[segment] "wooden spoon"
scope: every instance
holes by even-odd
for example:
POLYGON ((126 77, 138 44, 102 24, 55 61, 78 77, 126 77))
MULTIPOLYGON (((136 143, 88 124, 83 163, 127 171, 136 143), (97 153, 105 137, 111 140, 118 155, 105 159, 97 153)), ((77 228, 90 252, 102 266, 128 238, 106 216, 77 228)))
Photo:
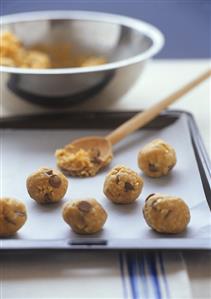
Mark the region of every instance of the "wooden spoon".
MULTIPOLYGON (((71 146, 78 149, 81 149, 87 152, 94 150, 98 153, 95 157, 96 161, 93 160, 93 172, 91 172, 90 176, 94 175, 102 168, 109 164, 112 159, 112 145, 114 145, 133 132, 147 124, 157 116, 170 105, 190 91, 197 86, 202 82, 211 76, 211 70, 209 70, 204 73, 181 88, 157 103, 153 105, 148 109, 143 112, 137 114, 133 117, 121 125, 116 129, 105 137, 95 136, 91 136, 78 139, 74 140, 71 144, 66 146, 65 148, 70 148, 71 153, 71 146)), ((82 174, 81 176, 89 176, 89 174, 85 175, 82 174)), ((76 175, 78 175, 76 170, 76 175)), ((59 164, 58 165, 62 168, 59 164)))

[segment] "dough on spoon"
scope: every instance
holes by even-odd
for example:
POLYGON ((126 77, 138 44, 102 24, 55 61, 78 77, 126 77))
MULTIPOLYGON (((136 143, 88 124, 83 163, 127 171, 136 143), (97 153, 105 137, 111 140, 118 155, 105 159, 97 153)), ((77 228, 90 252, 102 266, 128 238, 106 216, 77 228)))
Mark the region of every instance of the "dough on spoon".
POLYGON ((97 147, 92 147, 86 150, 82 148, 69 144, 62 149, 58 149, 55 154, 57 162, 58 167, 67 175, 71 176, 84 177, 95 176, 99 170, 103 168, 109 164, 112 159, 112 154, 106 157, 102 156, 100 152, 97 147))

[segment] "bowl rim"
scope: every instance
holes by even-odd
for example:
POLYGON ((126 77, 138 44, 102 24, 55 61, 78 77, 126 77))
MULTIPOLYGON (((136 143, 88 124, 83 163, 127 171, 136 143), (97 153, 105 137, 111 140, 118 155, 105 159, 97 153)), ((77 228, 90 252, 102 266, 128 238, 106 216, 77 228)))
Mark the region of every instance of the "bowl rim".
POLYGON ((0 25, 1 27, 5 25, 10 24, 17 22, 37 21, 53 19, 62 19, 85 20, 104 22, 123 25, 136 30, 143 33, 147 36, 152 40, 152 45, 149 49, 142 53, 129 58, 118 61, 95 66, 64 68, 35 69, 27 68, 14 67, 0 66, 0 71, 2 72, 20 74, 37 74, 42 75, 46 74, 50 75, 57 74, 83 74, 93 72, 97 72, 113 70, 140 62, 150 58, 159 52, 162 48, 165 42, 164 34, 157 28, 153 25, 141 20, 121 15, 100 12, 77 10, 70 10, 66 11, 62 10, 46 10, 42 11, 38 11, 19 13, 1 16, 1 20, 0 25))

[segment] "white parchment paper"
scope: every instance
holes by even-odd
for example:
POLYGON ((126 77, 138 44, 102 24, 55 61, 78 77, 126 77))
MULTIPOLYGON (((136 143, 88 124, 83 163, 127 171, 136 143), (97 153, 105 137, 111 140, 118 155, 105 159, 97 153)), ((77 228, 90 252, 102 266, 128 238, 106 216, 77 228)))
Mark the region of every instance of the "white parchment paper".
POLYGON ((108 219, 103 230, 97 234, 87 238, 112 239, 138 239, 143 241, 147 239, 156 240, 161 238, 165 242, 170 242, 172 238, 188 239, 209 239, 211 232, 211 224, 210 211, 205 196, 197 164, 192 146, 186 116, 182 117, 171 125, 161 130, 142 130, 133 134, 114 147, 114 159, 109 167, 93 178, 69 178, 69 190, 61 203, 52 205, 39 205, 29 197, 25 185, 27 176, 39 168, 45 166, 56 167, 54 155, 55 150, 65 145, 75 138, 91 135, 106 135, 108 131, 97 130, 1 130, 2 150, 2 174, 1 183, 2 195, 23 200, 26 204, 28 212, 28 219, 25 225, 14 238, 27 240, 82 239, 88 237, 75 235, 63 220, 61 214, 62 204, 70 199, 79 198, 93 197, 100 201, 108 213, 108 219), (145 198, 152 192, 179 196, 185 200, 191 209, 191 221, 185 233, 175 236, 163 235, 153 232, 145 222, 142 213, 145 198), (137 202, 128 206, 115 205, 106 199, 103 193, 103 184, 106 173, 117 164, 122 164, 131 168, 139 173, 144 178, 144 186, 142 194, 137 202), (176 150, 178 163, 169 176, 157 179, 148 178, 142 174, 137 165, 137 154, 142 146, 155 138, 162 138, 172 145, 176 150))

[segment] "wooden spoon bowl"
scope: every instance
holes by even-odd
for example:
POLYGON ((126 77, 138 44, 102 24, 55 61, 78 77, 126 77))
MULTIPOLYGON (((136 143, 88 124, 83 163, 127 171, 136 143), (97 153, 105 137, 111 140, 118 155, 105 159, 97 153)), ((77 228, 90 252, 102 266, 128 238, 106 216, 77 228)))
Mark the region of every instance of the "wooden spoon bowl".
POLYGON ((104 167, 112 160, 113 156, 112 150, 112 146, 111 142, 107 139, 103 137, 97 136, 87 136, 89 137, 85 137, 78 139, 74 140, 71 144, 72 145, 78 149, 82 149, 86 151, 86 152, 90 151, 97 160, 99 160, 99 166, 100 168, 104 167))
POLYGON ((109 140, 105 138, 97 136, 89 136, 91 137, 86 137, 74 140, 73 142, 67 145, 62 149, 56 151, 57 164, 66 175, 83 177, 94 176, 99 170, 103 168, 110 163, 113 157, 112 150, 112 146, 109 140))

